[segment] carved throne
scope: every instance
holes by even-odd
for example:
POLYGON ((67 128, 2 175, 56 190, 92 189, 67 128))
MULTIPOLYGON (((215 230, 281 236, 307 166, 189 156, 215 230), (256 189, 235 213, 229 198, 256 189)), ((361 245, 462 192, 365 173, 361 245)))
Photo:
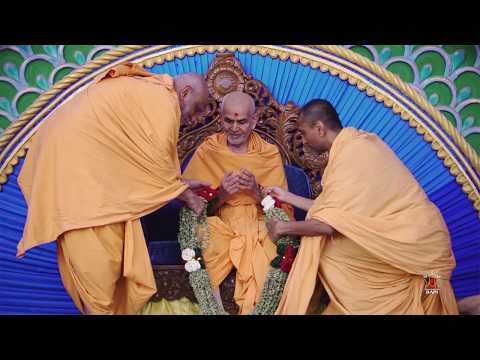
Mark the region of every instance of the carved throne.
MULTIPOLYGON (((254 98, 259 116, 259 120, 255 130, 262 138, 278 147, 284 161, 289 189, 292 192, 305 197, 316 197, 321 190, 319 181, 327 162, 327 152, 319 156, 311 153, 303 147, 301 135, 296 129, 299 107, 292 102, 283 105, 277 102, 263 83, 246 74, 239 61, 231 54, 218 54, 209 66, 206 76, 209 88, 210 100, 207 112, 197 124, 181 126, 178 147, 178 152, 183 171, 194 152, 207 136, 221 131, 219 120, 219 105, 223 97, 231 91, 243 91, 254 98)), ((163 298, 170 300, 186 297, 193 302, 197 302, 188 281, 188 275, 184 268, 177 236, 181 203, 173 200, 171 203, 155 212, 141 219, 152 260, 158 291, 151 301, 157 301, 163 298)), ((233 300, 235 273, 233 270, 220 287, 225 308, 231 315, 239 311, 233 300)), ((295 209, 295 217, 299 220, 304 218, 305 212, 295 209)))

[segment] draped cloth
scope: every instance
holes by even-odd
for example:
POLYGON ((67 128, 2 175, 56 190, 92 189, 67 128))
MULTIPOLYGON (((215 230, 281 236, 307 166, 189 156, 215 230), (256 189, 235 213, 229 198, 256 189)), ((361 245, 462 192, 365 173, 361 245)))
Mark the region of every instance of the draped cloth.
MULTIPOLYGON (((247 314, 253 309, 261 293, 271 260, 276 256, 276 247, 269 238, 264 219, 262 209, 252 196, 245 192, 239 192, 228 199, 224 205, 219 209, 218 216, 208 217, 208 223, 210 230, 210 243, 203 254, 207 270, 213 287, 218 287, 234 267, 236 270, 236 280, 234 298, 240 309, 239 314, 247 314)), ((276 146, 270 144, 265 141, 256 133, 252 133, 249 139, 248 150, 243 154, 234 153, 228 148, 225 134, 215 134, 207 138, 196 150, 183 175, 185 179, 199 179, 210 182, 213 187, 218 187, 227 172, 234 171, 238 172, 243 168, 248 170, 254 174, 258 184, 265 186, 279 186, 286 190, 288 189, 282 158, 276 146)), ((284 204, 284 209, 293 219, 293 212, 290 206, 284 204)))
POLYGON ((323 236, 312 237, 302 236, 300 248, 287 281, 277 314, 305 314, 318 279, 330 298, 330 304, 323 314, 457 314, 458 310, 450 282, 450 277, 455 265, 448 230, 438 209, 427 197, 420 185, 391 149, 376 135, 351 128, 345 128, 337 136, 330 151, 329 161, 322 178, 322 191, 307 214, 307 219, 315 219, 330 225, 336 230, 331 238, 323 236), (425 290, 424 275, 438 278, 439 293, 428 294, 425 290))
POLYGON ((147 303, 138 313, 140 315, 202 315, 201 310, 198 304, 191 302, 188 298, 184 297, 177 300, 167 300, 164 298, 159 301, 151 302, 147 303))
MULTIPOLYGON (((17 257, 23 257, 30 248, 53 241, 78 242, 83 245, 58 246, 60 271, 67 289, 74 300, 79 298, 79 293, 87 292, 92 300, 82 297, 82 302, 89 301, 92 308, 105 309, 104 300, 94 300, 121 277, 127 278, 126 284, 137 288, 133 293, 142 294, 139 299, 131 299, 131 305, 119 313, 136 313, 156 290, 153 274, 140 222, 141 217, 156 210, 185 191, 188 186, 181 181, 179 161, 176 148, 180 123, 180 109, 172 78, 167 75, 152 75, 137 65, 125 63, 98 76, 93 83, 53 113, 43 122, 34 136, 19 178, 19 184, 28 205, 28 215, 22 238, 17 247, 17 257), (99 250, 99 242, 105 242, 101 245, 110 249, 99 250), (111 255, 111 262, 100 258, 111 255), (67 254, 69 247, 76 250, 67 254), (94 264, 105 266, 96 268, 94 264), (82 288, 78 291, 79 281, 82 288)), ((76 301, 77 306, 84 311, 80 302, 76 301)), ((126 297, 119 293, 117 299, 126 297)))

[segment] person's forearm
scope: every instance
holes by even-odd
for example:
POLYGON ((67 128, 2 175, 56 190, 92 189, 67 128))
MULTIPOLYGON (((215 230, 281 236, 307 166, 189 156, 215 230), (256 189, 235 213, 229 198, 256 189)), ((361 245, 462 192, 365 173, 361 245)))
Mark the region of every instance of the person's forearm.
POLYGON ((305 221, 296 221, 286 222, 282 223, 281 230, 281 235, 311 236, 316 236, 325 235, 329 236, 334 233, 334 229, 329 225, 317 220, 307 220, 305 221))
POLYGON ((312 206, 314 201, 311 199, 306 198, 298 196, 292 193, 288 193, 288 197, 286 200, 286 202, 294 206, 303 210, 308 211, 311 207, 312 206))
POLYGON ((186 190, 177 197, 177 199, 186 203, 194 196, 194 192, 191 189, 187 188, 186 190))

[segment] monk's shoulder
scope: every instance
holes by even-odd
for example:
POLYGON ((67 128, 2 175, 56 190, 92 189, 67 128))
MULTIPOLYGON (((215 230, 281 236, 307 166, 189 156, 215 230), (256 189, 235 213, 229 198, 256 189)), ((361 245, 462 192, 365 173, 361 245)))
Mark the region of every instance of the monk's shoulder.
POLYGON ((392 149, 376 134, 362 131, 357 133, 346 141, 344 143, 338 151, 335 157, 335 162, 344 162, 349 164, 349 166, 360 166, 364 169, 379 166, 386 161, 399 161, 392 149))
POLYGON ((170 97, 173 93, 171 88, 164 83, 160 81, 153 77, 123 77, 128 87, 134 89, 138 90, 144 97, 148 93, 153 95, 151 96, 157 96, 170 97))
POLYGON ((170 104, 176 97, 168 85, 157 81, 153 77, 149 78, 141 77, 121 76, 116 78, 111 78, 105 79, 94 85, 93 89, 104 92, 118 93, 135 99, 141 102, 153 102, 159 104, 164 102, 170 104))
POLYGON ((156 82, 153 77, 146 78, 136 77, 125 77, 127 82, 127 89, 135 99, 135 102, 143 107, 150 107, 156 109, 163 114, 173 114, 175 119, 180 116, 180 105, 176 93, 168 86, 160 82, 156 82))
POLYGON ((215 133, 215 134, 210 135, 203 140, 200 144, 195 151, 196 156, 197 155, 202 155, 202 156, 216 148, 219 142, 219 133, 215 133))
POLYGON ((203 148, 215 145, 220 143, 220 138, 221 134, 219 133, 214 133, 214 134, 207 136, 202 142, 199 146, 198 148, 203 148))
POLYGON ((360 149, 367 151, 376 149, 380 146, 381 147, 385 145, 383 141, 379 136, 374 133, 364 131, 355 129, 355 131, 350 133, 349 136, 344 143, 342 147, 345 152, 354 152, 360 149))
POLYGON ((265 145, 267 150, 272 151, 270 152, 275 153, 279 155, 280 155, 280 151, 277 145, 275 144, 271 144, 265 141, 265 145))
POLYGON ((277 145, 276 144, 272 144, 263 139, 262 137, 258 135, 258 140, 261 144, 262 150, 275 155, 279 155, 280 157, 280 151, 277 145))

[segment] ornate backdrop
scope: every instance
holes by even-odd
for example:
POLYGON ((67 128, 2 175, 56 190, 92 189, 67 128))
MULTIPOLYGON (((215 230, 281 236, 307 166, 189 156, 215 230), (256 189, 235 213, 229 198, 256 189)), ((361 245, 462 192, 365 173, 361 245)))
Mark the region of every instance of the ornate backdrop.
POLYGON ((0 124, 5 129, 0 136, 0 313, 77 313, 61 283, 57 269, 54 243, 33 250, 21 261, 15 259, 15 250, 25 222, 26 204, 16 182, 30 138, 46 116, 91 82, 94 76, 117 63, 127 60, 143 64, 149 71, 176 74, 189 71, 205 74, 216 53, 233 52, 247 74, 264 83, 277 102, 285 106, 289 100, 300 106, 313 97, 326 98, 335 105, 344 124, 377 133, 397 154, 441 211, 449 228, 457 263, 452 280, 457 298, 480 294, 480 196, 480 184, 478 151, 480 91, 479 46, 404 46, 392 45, 370 46, 298 46, 288 45, 234 46, 227 45, 197 46, 41 46, 3 46, 0 51, 0 124))
MULTIPOLYGON (((476 150, 480 153, 480 45, 347 45, 346 47, 398 75, 404 81, 412 85, 434 105, 457 129, 476 150)), ((112 45, 28 45, 0 46, 0 134, 42 93, 69 73, 116 46, 112 45)))

